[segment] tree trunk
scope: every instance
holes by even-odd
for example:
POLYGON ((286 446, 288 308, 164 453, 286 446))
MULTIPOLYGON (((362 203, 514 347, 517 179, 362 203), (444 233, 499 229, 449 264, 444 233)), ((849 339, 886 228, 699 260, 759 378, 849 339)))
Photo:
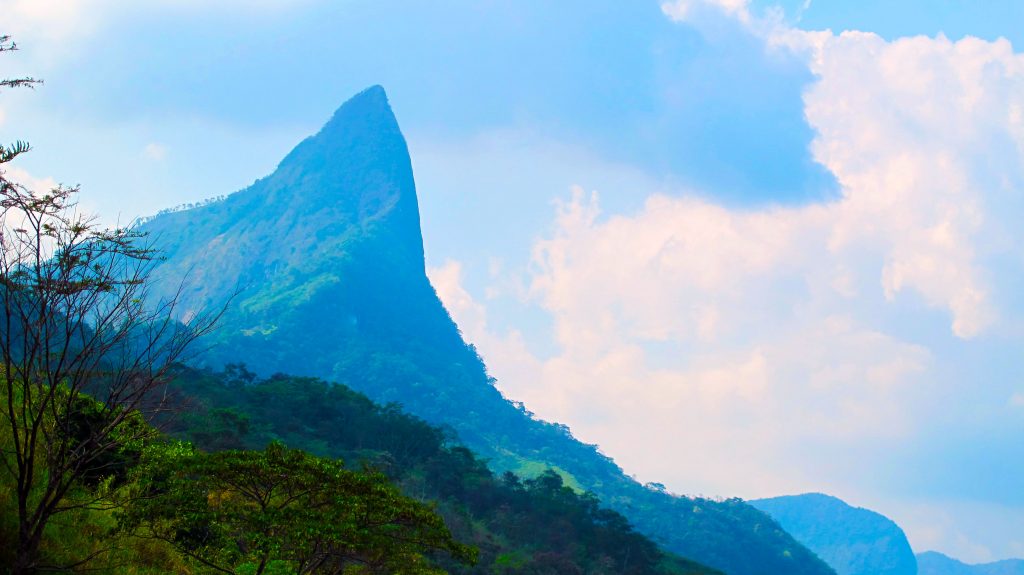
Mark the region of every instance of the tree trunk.
POLYGON ((19 538, 14 563, 12 567, 12 575, 35 575, 38 571, 38 556, 40 541, 39 537, 26 532, 27 530, 23 528, 19 530, 19 538))

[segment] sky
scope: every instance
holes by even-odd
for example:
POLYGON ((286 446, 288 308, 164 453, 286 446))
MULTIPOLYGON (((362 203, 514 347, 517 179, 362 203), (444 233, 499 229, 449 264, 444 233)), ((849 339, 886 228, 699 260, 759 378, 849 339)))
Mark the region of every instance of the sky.
POLYGON ((658 481, 678 493, 754 498, 818 490, 879 511, 900 523, 917 551, 938 550, 973 563, 1024 555, 1024 236, 1024 55, 1024 5, 1014 0, 967 1, 646 0, 457 0, 387 3, 364 0, 146 0, 0 0, 3 32, 14 35, 22 50, 0 60, 0 76, 38 75, 44 86, 0 94, 0 139, 29 139, 35 148, 9 174, 31 185, 81 184, 83 206, 111 224, 241 189, 271 171, 292 146, 318 128, 344 100, 374 83, 385 86, 413 154, 430 278, 468 339, 477 345, 503 392, 546 419, 564 422, 642 481, 658 481))

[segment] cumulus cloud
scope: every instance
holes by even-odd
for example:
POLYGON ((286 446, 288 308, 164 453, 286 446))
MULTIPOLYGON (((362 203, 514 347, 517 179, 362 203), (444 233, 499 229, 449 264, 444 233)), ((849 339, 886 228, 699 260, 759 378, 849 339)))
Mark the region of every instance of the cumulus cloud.
POLYGON ((888 43, 873 34, 843 33, 816 46, 812 67, 821 78, 805 97, 808 120, 820 134, 813 143, 814 156, 834 173, 846 192, 842 205, 849 216, 837 223, 832 239, 837 246, 871 242, 880 244, 887 257, 882 279, 888 298, 906 290, 918 292, 930 305, 947 308, 953 317, 952 329, 960 337, 976 336, 993 321, 991 272, 983 264, 990 251, 1016 241, 1013 222, 1006 210, 1020 214, 1019 192, 1023 181, 1020 165, 1024 140, 1019 117, 1024 98, 1024 60, 1003 40, 990 43, 970 37, 955 43, 943 38, 916 37, 888 43))
POLYGON ((37 177, 22 168, 15 166, 6 166, 4 169, 4 178, 10 181, 23 186, 29 190, 38 193, 44 193, 57 187, 58 183, 52 177, 37 177))
POLYGON ((904 342, 863 324, 841 308, 848 295, 834 289, 834 264, 818 270, 816 261, 827 260, 830 214, 827 208, 738 213, 698 200, 653 196, 639 214, 601 219, 596 199, 577 189, 572 199, 559 206, 556 235, 536 244, 532 293, 554 318, 558 354, 543 359, 528 354, 517 337, 502 338, 488 331, 485 308, 453 280, 454 272, 434 275, 440 294, 471 340, 477 343, 507 392, 548 418, 570 422, 585 439, 597 441, 629 469, 683 490, 764 495, 798 486, 812 490, 815 482, 794 467, 784 475, 764 476, 793 444, 810 437, 844 444, 869 438, 887 441, 910 432, 904 401, 928 390, 920 377, 932 360, 929 351, 918 345, 904 342), (758 476, 757 493, 751 493, 750 476, 758 476))
POLYGON ((458 319, 460 328, 474 344, 489 351, 489 361, 502 365, 504 370, 503 374, 511 381, 522 382, 530 381, 543 367, 541 361, 528 351, 522 332, 514 329, 499 335, 489 324, 486 306, 475 299, 464 287, 463 265, 460 261, 450 260, 440 266, 427 268, 427 272, 433 286, 451 314, 458 319))
MULTIPOLYGON (((946 376, 947 364, 935 346, 950 349, 996 333, 1021 319, 1006 292, 1022 275, 1020 219, 1024 214, 1024 59, 1005 41, 916 37, 889 42, 872 33, 805 32, 751 17, 746 1, 687 0, 663 5, 666 15, 682 21, 709 7, 750 23, 751 30, 764 36, 766 49, 785 49, 803 55, 816 78, 803 95, 807 121, 816 133, 811 152, 841 185, 841 198, 816 205, 751 209, 723 207, 692 193, 653 194, 639 211, 603 215, 597 195, 577 189, 557 206, 553 231, 534 245, 529 296, 553 318, 554 351, 531 355, 518 339, 498 335, 486 323, 486 307, 459 286, 458 275, 450 269, 441 295, 471 340, 477 343, 503 389, 545 417, 570 423, 581 438, 598 444, 641 479, 662 481, 677 491, 757 496, 825 489, 842 495, 868 493, 863 455, 921 440, 937 411, 936 396, 949 399, 940 409, 957 409, 983 394, 946 376), (904 327, 907 317, 922 325, 945 324, 945 334, 904 327)), ((941 542, 984 558, 959 530, 924 535, 920 541, 941 542)), ((1001 394, 994 409, 1005 410, 1008 394, 1001 394)))

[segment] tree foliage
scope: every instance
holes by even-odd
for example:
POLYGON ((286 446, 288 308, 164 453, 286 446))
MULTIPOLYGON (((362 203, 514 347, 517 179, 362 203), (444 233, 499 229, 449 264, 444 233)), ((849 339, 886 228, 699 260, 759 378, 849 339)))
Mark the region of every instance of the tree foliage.
POLYGON ((715 571, 664 553, 649 539, 634 531, 625 517, 601 506, 594 495, 574 490, 559 473, 549 469, 534 477, 521 478, 509 472, 497 477, 475 453, 454 442, 451 433, 409 415, 395 405, 381 406, 343 385, 280 374, 262 380, 238 365, 231 365, 223 372, 182 368, 176 374, 170 388, 191 406, 191 414, 177 421, 168 431, 213 450, 228 437, 233 445, 255 450, 278 441, 322 455, 380 469, 408 495, 433 502, 456 538, 479 548, 478 563, 472 566, 440 557, 440 564, 451 573, 524 574, 709 574, 715 571))
POLYGON ((273 442, 262 451, 224 451, 208 455, 177 443, 154 451, 138 469, 137 492, 122 515, 121 526, 141 536, 165 540, 200 565, 224 574, 284 572, 298 574, 385 573, 439 573, 423 554, 432 551, 446 551, 459 561, 473 562, 475 550, 455 542, 442 520, 427 506, 404 496, 379 473, 346 470, 339 460, 321 459, 273 442))
MULTIPOLYGON (((70 500, 74 485, 96 473, 114 453, 127 444, 144 439, 153 432, 148 426, 129 425, 140 414, 161 411, 164 397, 160 392, 169 366, 183 358, 192 341, 211 330, 219 314, 195 313, 187 324, 175 321, 177 297, 154 302, 149 296, 150 272, 159 255, 145 241, 145 235, 132 228, 107 228, 76 210, 77 187, 60 186, 41 194, 0 176, 0 405, 0 421, 10 439, 0 456, 0 472, 13 478, 18 518, 15 573, 35 573, 42 567, 37 553, 47 524, 54 515, 94 503, 70 500)), ((0 166, 29 149, 29 145, 19 142, 0 150, 0 166)), ((32 86, 34 78, 4 80, 3 87, 32 86)), ((7 37, 0 37, 0 52, 17 48, 7 37)))

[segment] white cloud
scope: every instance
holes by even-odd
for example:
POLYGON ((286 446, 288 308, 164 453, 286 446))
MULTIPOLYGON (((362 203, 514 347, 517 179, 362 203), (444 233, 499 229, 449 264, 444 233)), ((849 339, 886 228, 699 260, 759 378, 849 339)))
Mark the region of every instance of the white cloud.
MULTIPOLYGON (((40 178, 34 176, 22 168, 9 165, 3 167, 3 176, 7 181, 21 186, 34 193, 41 194, 57 187, 57 182, 48 177, 40 178)), ((5 212, 1 224, 5 232, 10 230, 27 227, 28 218, 24 212, 14 209, 5 212)), ((53 241, 43 241, 43 251, 53 250, 53 241)))
POLYGON ((676 0, 671 2, 663 2, 661 6, 662 12, 675 21, 683 22, 691 20, 697 11, 707 8, 716 9, 736 18, 743 22, 751 21, 751 15, 749 10, 750 0, 676 0))
POLYGON ((5 14, 4 33, 12 35, 16 41, 23 43, 30 41, 42 41, 55 43, 78 35, 92 32, 96 24, 96 14, 109 1, 103 0, 0 0, 0 13, 5 14))
MULTIPOLYGON (((15 183, 36 194, 44 194, 58 187, 62 183, 50 176, 36 176, 20 166, 8 164, 3 167, 4 178, 11 182, 15 183)), ((88 196, 77 195, 74 199, 76 212, 87 218, 95 218, 94 223, 101 225, 115 225, 100 218, 95 202, 88 196)))
POLYGON ((1020 557, 1024 555, 1024 510, 1018 506, 995 505, 962 500, 942 500, 938 501, 914 501, 908 502, 894 501, 878 502, 891 511, 889 515, 913 537, 914 551, 938 550, 969 563, 985 563, 995 561, 1011 556, 1020 557), (998 550, 979 541, 996 540, 1007 537, 1006 550, 998 550))
MULTIPOLYGON (((863 455, 920 439, 939 409, 961 408, 979 396, 978 390, 950 379, 945 360, 931 345, 966 346, 1022 319, 1005 292, 1022 274, 1020 220, 1024 213, 1024 60, 1007 42, 918 37, 888 42, 871 33, 806 32, 751 18, 746 2, 720 2, 711 7, 748 23, 770 48, 802 53, 816 78, 803 95, 807 120, 816 133, 811 152, 839 181, 842 197, 827 203, 797 207, 730 209, 685 193, 650 196, 640 211, 603 215, 596 195, 577 188, 557 209, 554 230, 535 245, 530 285, 533 299, 552 316, 555 347, 549 355, 529 354, 520 337, 504 337, 487 326, 486 308, 453 281, 440 293, 471 340, 476 342, 503 390, 547 418, 566 422, 586 441, 595 442, 641 479, 662 481, 677 491, 757 496, 813 490, 862 495, 869 490, 863 455), (944 320, 946 333, 894 327, 909 317, 923 326, 944 320)), ((959 531, 947 529, 918 538, 982 557, 1006 552, 982 547, 959 531)), ((688 19, 709 3, 692 0, 662 6, 673 19, 688 19)), ((928 523, 908 512, 907 521, 916 527, 928 523)), ((1005 410, 1005 394, 993 409, 1005 410)))
POLYGON ((57 187, 58 183, 52 177, 38 177, 34 176, 24 169, 14 166, 4 166, 4 177, 10 181, 19 184, 36 193, 44 193, 57 187))
POLYGON ((1008 41, 986 42, 971 37, 954 43, 942 37, 901 39, 890 44, 872 34, 844 33, 817 45, 812 69, 821 78, 805 96, 807 118, 819 134, 813 145, 814 156, 834 173, 846 192, 842 205, 847 215, 838 223, 831 240, 838 245, 877 242, 887 256, 882 282, 890 299, 903 291, 917 291, 930 305, 945 307, 953 314, 953 331, 962 338, 977 335, 994 321, 989 274, 982 266, 988 249, 1004 240, 1015 242, 1014 223, 1005 209, 1018 210, 1022 177, 1020 163, 1024 132, 1012 121, 1024 100, 1024 58, 1013 53, 1008 41))
POLYGON ((428 268, 427 272, 433 286, 451 314, 457 314, 460 319, 460 325, 463 330, 469 330, 475 333, 486 333, 486 311, 484 306, 476 302, 468 292, 462 287, 462 263, 450 260, 439 267, 428 268))
POLYGON ((827 235, 834 217, 827 208, 737 213, 697 200, 654 196, 640 214, 601 221, 595 199, 577 189, 572 200, 559 206, 557 235, 537 244, 533 292, 554 317, 558 354, 542 359, 528 355, 518 338, 506 340, 487 331, 483 306, 446 279, 438 290, 471 340, 480 347, 505 391, 548 418, 569 422, 586 440, 597 441, 631 471, 685 489, 763 495, 798 484, 810 489, 814 483, 799 474, 767 478, 763 474, 790 444, 809 438, 839 442, 902 437, 910 431, 904 401, 926 391, 919 377, 931 362, 929 351, 871 329, 837 310, 849 295, 832 290, 833 270, 817 273, 816 262, 828 259, 827 235), (669 451, 697 464, 690 466, 663 455, 669 451), (756 494, 749 491, 751 474, 759 476, 756 494), (514 355, 503 345, 516 343, 514 355), (695 439, 680 447, 680 437, 695 439))
POLYGON ((497 334, 489 327, 486 307, 475 300, 463 286, 463 267, 461 262, 450 260, 440 266, 428 268, 427 272, 433 286, 451 314, 458 319, 460 328, 469 340, 479 347, 489 350, 489 360, 504 366, 504 373, 511 381, 526 382, 542 369, 541 362, 528 351, 522 335, 518 330, 511 330, 502 336, 497 334))

